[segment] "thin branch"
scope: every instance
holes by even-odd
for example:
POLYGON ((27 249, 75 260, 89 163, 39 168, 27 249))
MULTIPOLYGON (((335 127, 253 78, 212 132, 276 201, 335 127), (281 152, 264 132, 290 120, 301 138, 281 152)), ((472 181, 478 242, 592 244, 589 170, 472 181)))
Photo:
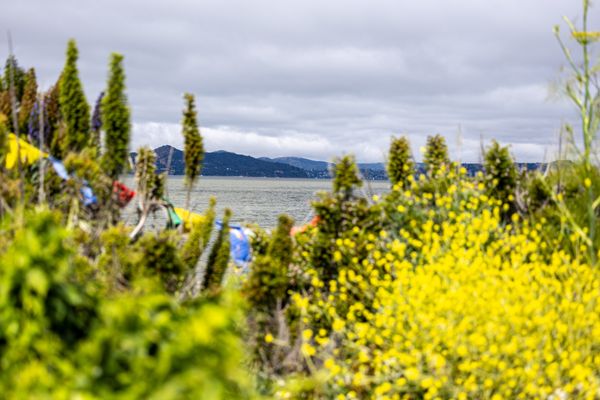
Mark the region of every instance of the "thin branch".
POLYGON ((16 65, 13 52, 12 39, 10 31, 7 31, 8 44, 9 50, 9 57, 11 65, 9 76, 9 89, 12 112, 13 128, 16 139, 17 157, 17 167, 19 175, 19 194, 22 202, 24 199, 24 175, 21 163, 20 138, 19 131, 17 113, 17 105, 14 82, 14 72, 16 65))
POLYGON ((562 40, 557 30, 556 34, 555 35, 564 54, 568 61, 570 66, 576 74, 577 77, 580 77, 580 73, 579 70, 573 60, 570 50, 566 46, 562 40))
POLYGON ((170 146, 169 154, 168 156, 166 168, 166 172, 165 189, 165 194, 167 198, 169 198, 168 183, 168 178, 170 174, 170 170, 171 166, 172 158, 174 147, 170 146))
MULTIPOLYGON (((39 96, 39 126, 40 132, 39 136, 40 150, 44 151, 45 136, 44 131, 45 128, 44 123, 44 111, 45 105, 43 92, 39 96)), ((40 156, 39 161, 40 184, 39 185, 39 203, 45 203, 45 192, 44 188, 45 174, 45 167, 44 158, 40 156)))

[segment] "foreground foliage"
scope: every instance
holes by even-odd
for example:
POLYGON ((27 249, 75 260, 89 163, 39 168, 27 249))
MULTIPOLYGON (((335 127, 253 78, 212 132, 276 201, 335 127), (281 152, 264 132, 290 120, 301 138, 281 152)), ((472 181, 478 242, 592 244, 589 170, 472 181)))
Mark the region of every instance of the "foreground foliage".
MULTIPOLYGON (((10 399, 137 398, 176 399, 184 398, 237 399, 255 398, 253 375, 246 367, 247 358, 243 340, 245 305, 238 292, 224 284, 229 261, 228 221, 232 212, 227 211, 217 240, 210 245, 216 216, 214 199, 205 214, 197 214, 195 221, 158 231, 148 230, 144 223, 149 215, 173 207, 166 198, 165 175, 155 173, 156 156, 150 149, 140 148, 136 161, 135 174, 139 220, 135 226, 125 226, 119 219, 120 210, 127 202, 126 188, 117 180, 129 165, 130 118, 125 91, 125 77, 122 55, 112 54, 106 96, 100 96, 92 125, 76 66, 77 50, 74 41, 69 41, 65 69, 57 85, 33 106, 36 119, 29 118, 30 131, 17 143, 33 143, 43 151, 62 159, 63 173, 51 167, 55 159, 21 160, 16 167, 7 168, 6 158, 17 153, 8 146, 10 131, 19 132, 0 111, 0 397, 10 399), (206 270, 207 284, 199 286, 201 270, 206 270), (209 249, 211 255, 206 263, 200 260, 209 249)), ((34 82, 35 73, 27 73, 23 93, 15 102, 23 122, 36 97, 34 82)), ((202 143, 197 131, 194 144, 202 143)))
MULTIPOLYGON (((72 398, 75 394, 91 398, 251 398, 251 378, 242 368, 243 351, 238 325, 242 316, 242 305, 233 293, 227 292, 220 296, 180 302, 163 289, 162 280, 151 270, 131 278, 129 290, 110 290, 98 279, 86 279, 97 274, 89 262, 78 255, 73 231, 60 227, 58 214, 42 209, 37 209, 23 215, 24 225, 13 219, 4 221, 0 279, 1 338, 0 390, 5 398, 72 398)), ((154 268, 147 254, 134 268, 154 268)), ((169 258, 163 254, 160 268, 169 269, 169 258)))
MULTIPOLYGON (((509 149, 495 142, 484 152, 484 171, 472 177, 450 160, 444 137, 430 135, 425 153, 426 172, 417 175, 407 138, 392 139, 387 167, 392 186, 386 195, 365 197, 359 170, 352 155, 334 160, 332 190, 318 195, 312 204, 314 220, 301 228, 283 214, 272 233, 252 227, 253 261, 240 270, 230 263, 230 210, 226 210, 217 230, 214 198, 205 213, 177 222, 167 195, 164 175, 156 174, 156 156, 148 147, 138 150, 135 167, 139 221, 130 227, 118 220, 124 202, 118 177, 127 169, 130 128, 122 55, 112 54, 106 96, 100 95, 92 122, 76 67, 77 47, 69 41, 66 66, 57 84, 47 93, 36 97, 35 72, 22 70, 11 56, 0 83, 0 392, 3 398, 241 399, 265 397, 311 399, 534 399, 600 398, 600 238, 599 231, 600 173, 592 152, 598 128, 600 95, 593 85, 588 50, 591 40, 584 23, 584 32, 570 31, 585 52, 582 69, 572 62, 576 78, 567 84, 567 93, 582 112, 584 152, 545 166, 544 171, 517 173, 509 149), (44 181, 45 159, 33 164, 19 158, 16 169, 4 166, 9 153, 9 112, 19 117, 12 128, 15 133, 27 125, 29 141, 64 160, 65 174, 49 170, 44 181), (146 218, 158 210, 166 210, 170 218, 165 230, 144 231, 146 218), (98 198, 92 202, 81 193, 92 186, 98 198)), ((203 147, 192 95, 185 95, 184 128, 188 197, 201 169, 203 147)))

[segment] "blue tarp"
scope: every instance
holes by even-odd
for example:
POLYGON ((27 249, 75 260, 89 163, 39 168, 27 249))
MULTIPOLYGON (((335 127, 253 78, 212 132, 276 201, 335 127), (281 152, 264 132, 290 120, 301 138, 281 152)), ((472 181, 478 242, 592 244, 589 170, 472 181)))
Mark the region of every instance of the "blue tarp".
MULTIPOLYGON (((251 259, 251 249, 249 239, 241 226, 235 225, 230 225, 230 229, 229 233, 230 239, 230 253, 232 258, 236 265, 243 268, 247 266, 247 264, 251 259)), ((219 220, 216 224, 219 229, 223 226, 219 220)))

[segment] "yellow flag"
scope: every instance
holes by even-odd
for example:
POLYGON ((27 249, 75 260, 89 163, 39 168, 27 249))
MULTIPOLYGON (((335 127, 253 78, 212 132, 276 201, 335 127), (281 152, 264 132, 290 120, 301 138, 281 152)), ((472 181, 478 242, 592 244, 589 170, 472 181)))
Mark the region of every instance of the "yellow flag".
POLYGON ((199 222, 203 222, 205 218, 203 215, 191 212, 182 208, 174 208, 174 210, 177 214, 184 222, 184 227, 186 231, 190 231, 193 225, 199 222))
POLYGON ((22 166, 23 165, 28 165, 32 164, 40 159, 48 156, 49 155, 22 139, 18 140, 19 147, 17 144, 17 137, 12 133, 8 135, 8 153, 5 160, 5 165, 8 170, 14 168, 17 163, 17 153, 19 149, 22 166))

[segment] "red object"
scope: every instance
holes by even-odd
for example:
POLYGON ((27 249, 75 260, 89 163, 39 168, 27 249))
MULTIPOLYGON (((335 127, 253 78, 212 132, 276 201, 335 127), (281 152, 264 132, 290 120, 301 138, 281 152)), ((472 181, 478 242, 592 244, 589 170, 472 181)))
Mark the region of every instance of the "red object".
POLYGON ((129 188, 121 182, 115 181, 113 184, 113 193, 116 199, 115 199, 117 203, 121 208, 126 206, 132 199, 136 195, 135 191, 129 188))
POLYGON ((297 233, 301 233, 306 231, 308 227, 316 227, 318 223, 320 220, 319 216, 315 216, 309 223, 299 227, 292 227, 290 234, 292 236, 296 235, 297 233))

